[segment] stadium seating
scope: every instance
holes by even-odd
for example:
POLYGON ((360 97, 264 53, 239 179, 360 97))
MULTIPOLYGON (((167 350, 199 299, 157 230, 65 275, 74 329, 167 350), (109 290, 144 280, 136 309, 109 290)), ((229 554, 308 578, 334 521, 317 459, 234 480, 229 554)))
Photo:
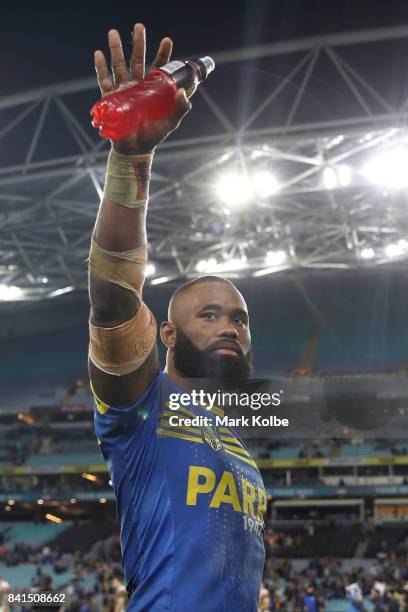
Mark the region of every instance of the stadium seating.
POLYGON ((70 378, 82 375, 86 372, 87 342, 87 335, 82 333, 80 329, 43 333, 39 336, 34 334, 15 338, 10 344, 8 352, 1 361, 0 376, 0 381, 16 382, 21 380, 32 381, 41 379, 51 384, 55 382, 65 383, 70 378))
POLYGON ((30 543, 30 545, 37 546, 44 545, 55 539, 57 535, 61 534, 66 530, 71 527, 71 522, 66 522, 59 524, 50 522, 38 524, 30 522, 17 522, 10 525, 10 528, 7 532, 5 540, 5 545, 8 546, 13 543, 19 542, 30 543))
POLYGON ((38 465, 91 465, 104 463, 100 452, 94 452, 92 453, 86 453, 68 454, 64 453, 42 454, 34 454, 28 459, 27 464, 31 466, 38 465))
POLYGON ((333 525, 329 527, 323 526, 317 526, 313 535, 309 535, 302 530, 295 532, 291 532, 294 542, 293 546, 280 548, 273 552, 275 556, 281 558, 292 558, 307 559, 329 555, 333 557, 346 558, 352 558, 354 555, 361 536, 358 532, 350 527, 337 527, 333 525), (301 544, 296 543, 296 537, 301 534, 301 544))
POLYGON ((51 542, 52 546, 57 547, 67 552, 84 551, 82 552, 88 551, 92 544, 99 540, 104 539, 116 532, 117 528, 116 524, 107 522, 106 523, 96 522, 92 525, 92 528, 87 524, 71 526, 55 537, 51 542))
MULTIPOLYGON (((38 566, 31 563, 23 563, 16 566, 8 566, 4 563, 0 563, 0 576, 12 585, 14 585, 19 588, 27 588, 31 586, 32 582, 36 575, 38 566)), ((72 573, 68 571, 60 573, 56 573, 51 565, 43 564, 41 567, 43 574, 51 577, 53 581, 53 585, 55 589, 62 588, 72 580, 72 573)), ((92 582, 92 577, 89 581, 92 582)))
POLYGON ((387 552, 390 550, 398 550, 400 546, 402 546, 408 536, 408 529, 406 526, 394 525, 387 525, 387 527, 379 526, 371 533, 369 535, 367 539, 368 541, 365 553, 365 558, 373 558, 380 552, 387 552))

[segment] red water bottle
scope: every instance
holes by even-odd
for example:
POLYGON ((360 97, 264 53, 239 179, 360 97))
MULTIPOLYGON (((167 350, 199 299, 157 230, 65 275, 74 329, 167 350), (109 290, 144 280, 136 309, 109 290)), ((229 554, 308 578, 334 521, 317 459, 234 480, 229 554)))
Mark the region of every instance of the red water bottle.
POLYGON ((154 121, 170 115, 175 105, 175 95, 178 88, 185 88, 187 92, 194 89, 200 82, 204 81, 215 66, 213 59, 207 56, 197 59, 191 59, 185 62, 176 60, 150 72, 143 80, 131 87, 109 94, 100 100, 93 106, 91 113, 93 117, 92 125, 99 129, 100 136, 114 140, 122 139, 137 129, 141 122, 147 120, 154 121))

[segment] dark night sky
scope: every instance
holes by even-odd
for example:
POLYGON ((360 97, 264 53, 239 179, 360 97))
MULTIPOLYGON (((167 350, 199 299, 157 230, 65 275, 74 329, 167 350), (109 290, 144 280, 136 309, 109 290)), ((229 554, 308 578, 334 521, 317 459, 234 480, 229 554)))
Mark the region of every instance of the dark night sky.
POLYGON ((152 57, 157 44, 164 35, 171 35, 175 43, 175 57, 198 53, 210 54, 221 50, 331 32, 389 26, 408 22, 408 1, 401 0, 240 0, 197 2, 177 0, 170 2, 130 2, 56 1, 30 2, 22 0, 11 3, 1 11, 1 39, 0 96, 6 95, 49 84, 93 75, 93 51, 97 48, 106 48, 106 32, 114 26, 122 33, 125 47, 129 50, 130 34, 133 23, 143 21, 148 29, 148 59, 152 57))

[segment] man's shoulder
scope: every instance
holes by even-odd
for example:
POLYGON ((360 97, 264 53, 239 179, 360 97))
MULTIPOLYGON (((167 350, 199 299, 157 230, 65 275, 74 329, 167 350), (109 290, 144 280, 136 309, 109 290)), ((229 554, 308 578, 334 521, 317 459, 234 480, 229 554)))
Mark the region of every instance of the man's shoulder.
POLYGON ((90 385, 92 393, 94 399, 94 403, 97 415, 108 415, 112 416, 116 414, 117 416, 132 412, 136 407, 142 404, 147 405, 151 404, 164 390, 168 377, 166 373, 160 368, 159 368, 148 386, 142 394, 134 397, 132 401, 125 405, 123 404, 117 404, 107 403, 101 400, 96 393, 91 380, 90 385))

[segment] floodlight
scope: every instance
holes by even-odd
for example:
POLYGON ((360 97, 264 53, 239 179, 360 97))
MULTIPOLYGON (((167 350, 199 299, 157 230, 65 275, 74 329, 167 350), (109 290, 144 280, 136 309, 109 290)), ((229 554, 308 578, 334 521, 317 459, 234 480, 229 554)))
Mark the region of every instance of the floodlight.
POLYGON ((245 268, 245 260, 244 262, 242 258, 231 258, 224 262, 225 263, 220 263, 217 267, 217 271, 221 272, 241 270, 244 266, 245 268))
POLYGON ((13 286, 8 286, 4 284, 0 284, 0 300, 11 300, 20 298, 23 295, 24 291, 20 288, 16 286, 12 285, 13 286))
POLYGON ((363 259, 370 259, 374 257, 375 253, 373 248, 370 247, 366 247, 362 249, 361 250, 360 254, 363 259))
POLYGON ((159 277, 150 281, 151 283, 151 285, 157 285, 166 283, 169 279, 168 275, 163 277, 159 277))
POLYGON ((400 189, 408 186, 408 174, 407 170, 408 158, 408 149, 399 148, 398 149, 390 150, 381 153, 365 164, 362 171, 363 176, 371 182, 393 189, 400 189))
POLYGON ((48 297, 52 298, 53 297, 57 297, 65 294, 74 291, 75 287, 73 286, 69 286, 59 289, 53 291, 48 294, 48 297))
POLYGON ((207 262, 206 269, 204 270, 208 273, 216 272, 218 268, 218 266, 217 262, 215 258, 210 258, 207 262))
POLYGON ((206 271, 207 263, 207 261, 205 260, 200 260, 196 265, 196 271, 201 273, 206 271))
POLYGON ((254 175, 252 180, 255 192, 258 197, 267 197, 276 193, 279 189, 279 185, 274 175, 268 171, 257 171, 254 175))
POLYGON ((220 176, 216 185, 216 191, 220 199, 225 203, 231 206, 240 206, 250 199, 251 191, 251 187, 247 177, 236 173, 229 173, 224 175, 220 176))
POLYGON ((386 255, 391 258, 396 257, 398 257, 402 255, 407 251, 408 245, 407 241, 401 239, 398 242, 387 245, 384 250, 386 255))
POLYGON ((350 185, 352 176, 350 167, 346 165, 342 165, 342 166, 337 167, 337 178, 339 183, 342 187, 346 187, 350 185))
POLYGON ((273 266, 278 266, 282 264, 286 259, 287 258, 287 254, 283 250, 280 250, 276 251, 268 251, 266 255, 265 260, 266 264, 273 266))
POLYGON ((322 180, 323 184, 326 189, 333 189, 338 186, 338 181, 336 172, 334 168, 330 167, 325 167, 322 174, 322 180))
POLYGON ((147 264, 145 273, 146 277, 148 277, 154 275, 156 270, 155 265, 152 263, 148 263, 150 264, 147 264))

